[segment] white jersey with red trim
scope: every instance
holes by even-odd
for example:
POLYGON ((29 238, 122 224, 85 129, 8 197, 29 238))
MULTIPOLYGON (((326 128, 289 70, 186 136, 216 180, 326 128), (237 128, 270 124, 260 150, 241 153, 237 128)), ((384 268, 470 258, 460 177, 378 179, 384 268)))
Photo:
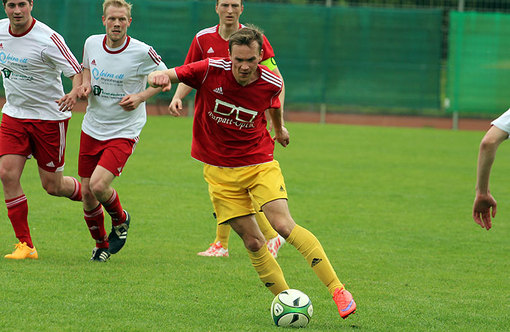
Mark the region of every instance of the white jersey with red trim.
POLYGON ((91 71, 91 84, 92 90, 89 96, 87 111, 82 124, 82 130, 88 135, 98 140, 106 140, 116 138, 128 138, 133 139, 139 135, 146 121, 146 113, 145 102, 142 102, 134 111, 125 111, 118 103, 127 95, 136 94, 145 90, 147 86, 147 75, 154 70, 166 70, 167 68, 153 48, 142 42, 127 36, 125 44, 116 49, 110 49, 106 44, 106 34, 90 36, 85 43, 83 55, 83 67, 91 71))
POLYGON ((45 24, 34 19, 32 24, 28 31, 20 35, 11 34, 9 19, 1 19, 0 24, 0 68, 2 72, 3 82, 7 102, 3 107, 2 112, 14 118, 48 120, 62 120, 71 117, 71 112, 60 112, 56 101, 64 96, 61 78, 62 73, 67 77, 71 77, 81 72, 81 67, 61 36, 45 24))

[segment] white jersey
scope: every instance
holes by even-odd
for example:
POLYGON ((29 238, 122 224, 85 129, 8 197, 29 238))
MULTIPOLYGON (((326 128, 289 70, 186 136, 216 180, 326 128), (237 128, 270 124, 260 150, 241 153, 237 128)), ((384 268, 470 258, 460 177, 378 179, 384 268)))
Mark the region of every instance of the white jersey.
POLYGON ((510 134, 510 109, 509 109, 495 120, 491 122, 491 124, 500 129, 510 134))
POLYGON ((81 66, 69 49, 64 40, 60 35, 46 25, 34 19, 32 25, 27 32, 21 35, 15 35, 11 33, 9 19, 1 19, 0 24, 0 68, 2 75, 6 98, 6 103, 3 107, 2 112, 12 117, 23 119, 58 120, 68 119, 72 112, 60 112, 56 101, 64 96, 61 78, 62 72, 66 77, 70 77, 81 72, 81 66))
POLYGON ((154 70, 166 70, 167 68, 153 48, 146 44, 128 36, 123 46, 116 49, 109 49, 106 43, 106 34, 90 36, 85 43, 83 55, 83 66, 91 71, 91 84, 92 90, 89 96, 87 110, 82 125, 83 132, 98 140, 106 140, 116 138, 137 138, 146 122, 146 113, 145 102, 142 102, 134 111, 126 111, 118 104, 125 95, 136 94, 145 90, 147 85, 147 75, 154 70))

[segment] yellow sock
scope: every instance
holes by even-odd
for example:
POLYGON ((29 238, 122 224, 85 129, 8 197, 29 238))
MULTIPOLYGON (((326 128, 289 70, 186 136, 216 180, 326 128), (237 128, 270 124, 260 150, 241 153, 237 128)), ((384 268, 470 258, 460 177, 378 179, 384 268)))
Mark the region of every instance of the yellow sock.
POLYGON ((258 225, 266 240, 266 241, 276 237, 278 236, 278 234, 273 228, 266 217, 265 216, 262 212, 256 212, 255 217, 258 225))
POLYGON ((218 225, 217 224, 216 237, 214 243, 220 242, 222 246, 226 249, 228 249, 228 244, 231 227, 228 223, 223 223, 218 225))
POLYGON ((327 287, 332 296, 336 288, 343 288, 343 284, 339 280, 334 270, 319 241, 311 232, 300 226, 296 225, 289 236, 286 241, 295 247, 304 257, 318 277, 327 287))
POLYGON ((270 253, 265 245, 262 248, 255 252, 247 250, 251 261, 253 266, 257 272, 260 279, 269 290, 275 295, 279 294, 281 291, 289 289, 284 277, 283 273, 280 267, 276 261, 270 253))

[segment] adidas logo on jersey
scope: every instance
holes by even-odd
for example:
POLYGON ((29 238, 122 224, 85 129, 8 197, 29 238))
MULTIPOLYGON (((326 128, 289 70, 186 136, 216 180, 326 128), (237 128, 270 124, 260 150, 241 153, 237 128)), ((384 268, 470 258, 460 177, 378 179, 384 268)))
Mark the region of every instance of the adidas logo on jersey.
POLYGON ((222 87, 219 87, 213 90, 216 94, 217 93, 223 95, 222 87))
POLYGON ((54 163, 52 162, 54 161, 51 161, 45 165, 48 167, 55 167, 54 163))
POLYGON ((95 66, 96 64, 96 62, 94 58, 91 63, 91 64, 95 66))
POLYGON ((214 49, 211 47, 210 47, 207 52, 209 54, 214 53, 214 49))

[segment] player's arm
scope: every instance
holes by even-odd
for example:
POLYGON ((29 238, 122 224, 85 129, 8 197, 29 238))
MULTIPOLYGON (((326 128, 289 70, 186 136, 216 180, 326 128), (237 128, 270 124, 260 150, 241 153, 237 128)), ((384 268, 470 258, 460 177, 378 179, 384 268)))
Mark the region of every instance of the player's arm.
MULTIPOLYGON (((161 88, 163 92, 170 91, 172 83, 178 83, 180 82, 174 68, 173 68, 162 71, 155 71, 149 74, 148 79, 148 84, 152 87, 157 88, 161 88)), ((179 109, 173 109, 169 107, 169 110, 172 116, 180 116, 179 109)), ((186 86, 187 88, 191 89, 190 87, 186 86)))
POLYGON ((180 82, 176 73, 175 68, 164 70, 160 70, 152 72, 148 76, 148 84, 152 87, 158 88, 161 87, 163 92, 170 91, 172 83, 178 83, 180 82))
POLYGON ((169 111, 174 114, 174 113, 178 113, 183 107, 182 100, 191 92, 193 88, 190 87, 183 83, 179 83, 171 102, 168 107, 169 111))
MULTIPOLYGON (((284 82, 283 77, 276 64, 274 57, 271 57, 261 62, 262 65, 264 65, 274 73, 282 79, 282 89, 280 93, 279 98, 281 106, 280 107, 283 113, 284 108, 285 94, 285 86, 284 82)), ((273 127, 273 123, 269 117, 269 124, 268 131, 271 131, 273 127)))
POLYGON ((275 109, 273 108, 268 110, 273 127, 275 133, 274 140, 281 144, 285 148, 289 143, 290 137, 288 131, 284 126, 283 113, 281 108, 275 109))
POLYGON ((125 111, 130 111, 134 110, 143 102, 162 91, 162 88, 157 88, 151 86, 137 94, 127 95, 123 97, 119 104, 125 111))
POLYGON ((78 93, 78 98, 82 99, 86 99, 90 93, 91 91, 91 74, 90 69, 86 68, 85 67, 82 73, 82 83, 78 93))
POLYGON ((58 105, 61 112, 70 111, 72 110, 76 103, 82 82, 82 73, 79 73, 69 77, 72 81, 72 90, 61 98, 55 101, 58 105))
POLYGON ((282 79, 282 89, 279 98, 280 101, 282 112, 284 108, 285 92, 285 86, 283 77, 276 64, 274 57, 271 57, 261 62, 260 64, 264 65, 274 73, 282 79))
POLYGON ((504 140, 508 138, 508 133, 494 126, 492 126, 481 141, 478 158, 477 171, 476 194, 473 206, 473 220, 482 227, 488 230, 491 228, 492 224, 491 215, 493 219, 496 214, 497 203, 491 194, 489 188, 489 182, 491 169, 494 162, 497 150, 499 146, 504 140))

